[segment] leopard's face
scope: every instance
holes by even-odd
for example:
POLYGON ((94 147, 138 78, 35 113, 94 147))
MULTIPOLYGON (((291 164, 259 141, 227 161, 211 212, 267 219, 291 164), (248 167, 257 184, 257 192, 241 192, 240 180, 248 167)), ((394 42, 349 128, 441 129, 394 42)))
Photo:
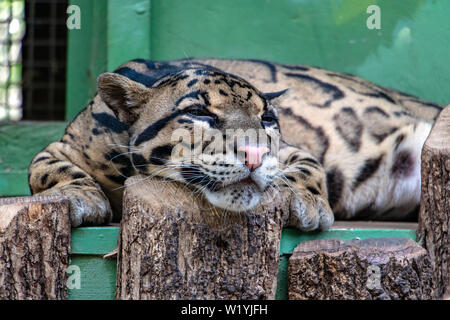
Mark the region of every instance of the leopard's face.
MULTIPOLYGON (((130 83, 132 94, 128 93, 128 97, 136 96, 140 101, 133 106, 128 102, 129 107, 134 108, 134 121, 130 128, 130 150, 132 163, 136 171, 147 177, 161 177, 168 180, 180 181, 192 189, 194 194, 202 194, 212 205, 226 210, 238 212, 248 210, 258 204, 264 192, 270 189, 280 171, 278 164, 277 150, 280 134, 277 111, 260 92, 242 79, 216 70, 188 69, 157 81, 152 88, 147 88, 128 79, 119 79, 130 83)), ((119 112, 119 117, 128 118, 119 112)))

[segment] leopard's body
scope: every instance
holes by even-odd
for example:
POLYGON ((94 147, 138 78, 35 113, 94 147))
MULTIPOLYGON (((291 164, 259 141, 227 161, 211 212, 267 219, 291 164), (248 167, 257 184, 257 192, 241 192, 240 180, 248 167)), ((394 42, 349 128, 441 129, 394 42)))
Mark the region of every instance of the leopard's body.
POLYGON ((34 158, 30 167, 29 183, 33 193, 64 193, 71 201, 71 218, 73 226, 105 223, 112 219, 112 206, 116 220, 120 218, 122 188, 125 178, 138 173, 152 177, 161 177, 186 183, 215 206, 234 211, 246 211, 256 205, 264 192, 271 192, 271 185, 282 189, 290 202, 291 214, 289 223, 303 230, 329 227, 333 222, 333 213, 339 219, 371 219, 400 220, 409 218, 416 210, 420 197, 420 155, 422 146, 442 106, 393 90, 386 89, 354 76, 302 65, 284 65, 257 60, 190 59, 165 62, 158 62, 136 59, 119 67, 116 71, 99 77, 99 92, 90 103, 67 128, 61 140, 51 144, 34 158), (238 147, 219 154, 201 154, 188 164, 185 157, 178 159, 170 158, 174 147, 173 132, 180 129, 193 133, 194 127, 200 127, 203 133, 219 132, 223 135, 229 129, 262 130, 270 141, 278 140, 280 127, 283 140, 280 149, 253 153, 262 158, 257 167, 249 166, 237 156, 238 147))

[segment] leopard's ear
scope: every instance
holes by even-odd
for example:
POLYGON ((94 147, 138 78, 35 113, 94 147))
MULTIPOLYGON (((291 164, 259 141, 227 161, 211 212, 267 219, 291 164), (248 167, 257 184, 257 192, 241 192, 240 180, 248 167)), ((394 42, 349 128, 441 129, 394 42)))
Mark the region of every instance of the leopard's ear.
POLYGON ((98 92, 101 98, 116 115, 120 121, 130 125, 136 121, 141 109, 148 101, 151 96, 151 90, 143 85, 117 73, 103 73, 97 78, 98 92))
POLYGON ((266 100, 270 101, 284 94, 289 90, 287 89, 280 91, 276 92, 264 93, 262 93, 262 95, 266 100))

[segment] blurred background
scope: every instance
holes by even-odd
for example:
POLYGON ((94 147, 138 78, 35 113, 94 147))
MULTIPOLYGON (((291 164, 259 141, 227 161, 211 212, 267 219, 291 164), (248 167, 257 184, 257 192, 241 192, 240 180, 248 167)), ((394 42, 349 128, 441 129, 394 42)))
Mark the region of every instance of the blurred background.
POLYGON ((450 104, 450 1, 439 0, 185 0, 0 0, 0 195, 28 194, 26 179, 28 165, 33 155, 52 141, 59 139, 67 123, 86 105, 96 92, 96 78, 100 73, 113 70, 123 62, 135 58, 162 60, 193 57, 245 58, 262 59, 284 63, 306 64, 360 76, 384 86, 397 89, 424 99, 443 104, 450 104), (380 28, 369 28, 367 22, 374 13, 367 9, 375 4, 379 9, 380 28), (80 10, 67 10, 71 4, 80 10), (68 18, 72 23, 72 30, 67 27, 68 18))

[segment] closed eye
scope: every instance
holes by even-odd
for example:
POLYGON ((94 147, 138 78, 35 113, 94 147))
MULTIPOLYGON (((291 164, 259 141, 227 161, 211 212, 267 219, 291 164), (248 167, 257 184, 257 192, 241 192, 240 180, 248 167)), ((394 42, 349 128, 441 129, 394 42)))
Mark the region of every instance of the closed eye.
POLYGON ((266 112, 261 116, 261 121, 269 124, 276 123, 278 123, 278 117, 270 110, 266 112))
POLYGON ((212 117, 212 115, 206 110, 205 110, 198 108, 194 108, 196 109, 192 109, 188 110, 188 114, 195 116, 207 116, 212 117))
POLYGON ((215 124, 218 120, 218 116, 215 114, 211 112, 203 106, 199 105, 194 105, 192 106, 187 108, 186 110, 186 114, 194 117, 200 120, 205 120, 211 124, 215 124))

